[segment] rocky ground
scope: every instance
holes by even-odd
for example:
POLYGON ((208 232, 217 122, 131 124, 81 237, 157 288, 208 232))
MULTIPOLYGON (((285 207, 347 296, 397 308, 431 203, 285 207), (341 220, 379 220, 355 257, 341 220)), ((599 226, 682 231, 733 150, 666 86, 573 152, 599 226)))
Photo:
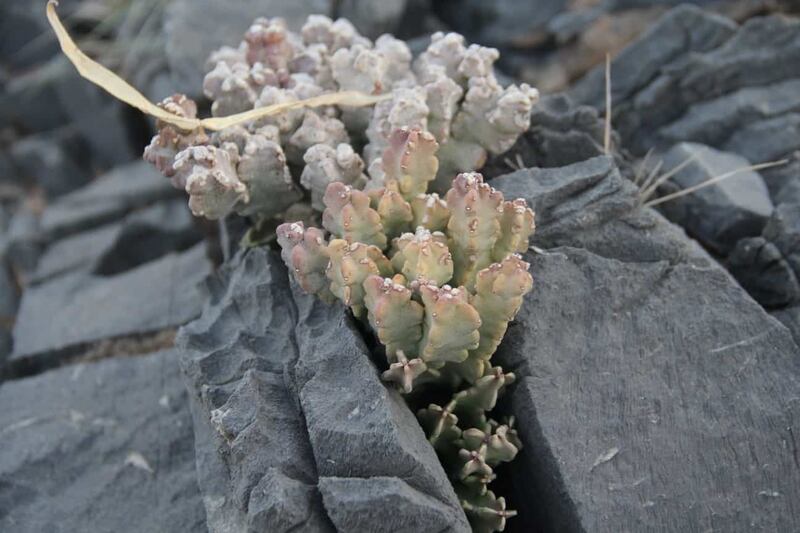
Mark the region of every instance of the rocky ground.
MULTIPOLYGON (((535 285, 495 357, 519 378, 497 409, 515 417, 525 449, 500 475, 500 492, 520 515, 507 523, 510 531, 795 531, 800 520, 800 36, 799 9, 787 0, 723 0, 679 6, 669 0, 501 2, 401 0, 383 2, 152 0, 111 11, 103 1, 62 0, 60 9, 84 43, 154 100, 178 90, 198 96, 207 52, 236 41, 254 16, 279 14, 295 25, 311 13, 346 16, 371 38, 389 30, 419 49, 432 31, 452 29, 502 51, 501 75, 537 84, 544 94, 532 115, 532 127, 509 152, 490 161, 483 171, 507 197, 524 197, 536 212, 537 230, 528 256, 535 285), (646 203, 744 166, 782 160, 782 165, 741 173, 710 188, 652 207, 646 203), (612 53, 612 150, 604 150, 605 52, 612 53), (109 27, 96 22, 113 16, 118 23, 109 27)), ((469 526, 436 456, 403 399, 382 384, 366 338, 341 308, 317 303, 295 290, 275 250, 231 251, 214 227, 191 218, 183 196, 139 157, 152 128, 148 121, 79 78, 56 50, 39 1, 0 4, 0 406, 0 531, 469 531, 469 526)))

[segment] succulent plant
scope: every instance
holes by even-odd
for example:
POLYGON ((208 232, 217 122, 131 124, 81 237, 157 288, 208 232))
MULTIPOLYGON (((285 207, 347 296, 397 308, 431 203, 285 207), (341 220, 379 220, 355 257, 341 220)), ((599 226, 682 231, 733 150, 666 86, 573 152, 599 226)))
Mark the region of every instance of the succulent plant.
MULTIPOLYGON (((355 189, 380 189, 385 168, 398 184, 406 203, 411 203, 413 223, 396 220, 400 227, 413 230, 420 207, 400 173, 403 162, 398 159, 385 164, 380 160, 392 141, 391 133, 401 127, 417 127, 431 132, 439 147, 439 166, 426 179, 433 184, 416 183, 417 190, 445 191, 453 174, 480 168, 488 155, 503 152, 528 128, 531 108, 538 98, 538 92, 526 85, 501 87, 492 71, 499 54, 496 49, 466 44, 462 35, 435 33, 428 48, 414 59, 405 43, 387 34, 373 42, 359 34, 347 20, 311 15, 298 34, 289 30, 282 19, 255 19, 237 48, 224 47, 210 55, 202 90, 212 102, 212 115, 224 116, 274 104, 291 102, 343 89, 388 97, 373 108, 324 107, 311 110, 296 109, 208 135, 201 130, 186 132, 166 124, 156 124, 159 130, 143 156, 190 195, 190 205, 196 215, 214 219, 233 212, 255 218, 281 217, 298 202, 309 203, 320 212, 324 207, 323 196, 329 182, 341 182, 355 189), (353 146, 364 146, 361 154, 353 146)), ((167 99, 160 105, 181 116, 195 117, 196 104, 181 94, 167 99)), ((381 204, 383 210, 396 208, 400 202, 390 199, 381 204)), ((419 159, 422 165, 430 164, 431 157, 419 159)))
POLYGON ((364 192, 339 181, 330 182, 321 200, 325 207, 321 222, 331 237, 326 241, 324 230, 289 221, 276 228, 283 259, 301 288, 329 302, 333 296, 348 306, 356 317, 367 322, 385 349, 388 367, 381 376, 405 394, 437 386, 456 391, 447 405, 430 404, 418 412, 418 418, 445 467, 475 531, 503 530, 506 518, 514 515, 488 488, 498 464, 512 460, 521 446, 511 421, 501 424, 487 417, 503 388, 514 380, 514 375, 492 365, 490 359, 533 284, 527 265, 518 254, 525 251, 534 228, 534 216, 523 200, 506 201, 501 193, 484 182, 480 173, 458 173, 444 199, 426 192, 438 171, 437 142, 432 133, 405 128, 393 132, 381 158, 381 179, 371 181, 364 192))

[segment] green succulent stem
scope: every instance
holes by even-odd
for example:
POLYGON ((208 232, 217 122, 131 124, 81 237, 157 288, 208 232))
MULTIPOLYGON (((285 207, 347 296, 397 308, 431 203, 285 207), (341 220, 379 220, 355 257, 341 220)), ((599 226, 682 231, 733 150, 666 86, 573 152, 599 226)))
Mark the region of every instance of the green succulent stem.
POLYGON ((385 348, 388 366, 381 377, 407 395, 417 386, 436 384, 454 391, 446 405, 430 404, 416 413, 452 482, 474 531, 501 531, 514 512, 505 509, 505 500, 488 489, 499 464, 513 460, 521 447, 512 419, 502 424, 489 416, 503 390, 515 380, 514 374, 491 364, 491 358, 533 284, 528 265, 518 254, 525 251, 534 228, 534 216, 523 200, 507 201, 477 173, 458 173, 443 200, 426 190, 437 174, 436 141, 431 134, 415 129, 395 130, 382 157, 384 183, 366 192, 337 181, 328 184, 322 199, 325 206, 322 219, 325 231, 298 223, 284 223, 276 229, 283 257, 294 279, 304 290, 327 300, 336 298, 350 308, 355 316, 367 322, 385 348))

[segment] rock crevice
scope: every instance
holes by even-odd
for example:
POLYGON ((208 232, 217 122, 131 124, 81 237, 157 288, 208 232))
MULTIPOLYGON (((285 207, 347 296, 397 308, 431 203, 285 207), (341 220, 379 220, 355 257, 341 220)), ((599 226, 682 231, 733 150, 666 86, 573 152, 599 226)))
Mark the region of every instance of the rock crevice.
POLYGON ((301 527, 334 530, 412 531, 410 524, 437 523, 436 530, 469 531, 469 527, 442 468, 416 420, 399 395, 382 384, 360 336, 341 306, 325 304, 292 289, 278 255, 261 248, 240 253, 209 285, 209 301, 201 317, 179 335, 196 424, 197 467, 211 528, 237 524, 245 530, 289 531, 301 527), (408 505, 385 507, 385 502, 394 498, 408 505))

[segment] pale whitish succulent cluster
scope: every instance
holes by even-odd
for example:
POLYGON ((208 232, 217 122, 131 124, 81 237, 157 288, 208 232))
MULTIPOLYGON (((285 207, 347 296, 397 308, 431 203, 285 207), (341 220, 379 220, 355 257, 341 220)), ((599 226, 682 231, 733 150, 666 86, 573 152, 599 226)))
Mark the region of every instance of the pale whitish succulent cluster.
POLYGON ((442 386, 456 390, 450 401, 442 405, 430 404, 416 414, 445 467, 475 532, 503 530, 506 519, 516 513, 505 509, 505 501, 489 490, 496 465, 513 459, 522 445, 510 420, 501 424, 486 415, 495 407, 499 392, 515 378, 490 360, 533 283, 526 264, 518 254, 527 250, 534 227, 534 215, 523 200, 507 201, 475 172, 457 174, 444 198, 426 191, 438 172, 437 141, 429 132, 404 128, 392 132, 382 157, 383 185, 363 191, 337 181, 329 183, 322 198, 324 230, 289 221, 276 229, 284 260, 301 289, 327 301, 340 300, 371 327, 385 349, 388 367, 381 376, 405 394, 442 386))
MULTIPOLYGON (((237 48, 225 47, 211 54, 202 90, 212 102, 212 115, 224 116, 278 103, 290 102, 341 90, 355 90, 374 95, 392 95, 372 108, 337 108, 297 109, 207 136, 201 131, 184 132, 163 123, 145 152, 146 158, 191 196, 190 205, 196 215, 216 219, 233 212, 249 216, 278 217, 297 202, 309 202, 318 210, 322 208, 322 196, 329 182, 338 181, 356 188, 381 187, 384 179, 381 158, 391 132, 400 127, 415 127, 431 132, 439 143, 440 171, 431 189, 443 192, 456 172, 480 169, 488 155, 506 151, 529 126, 530 111, 539 93, 526 85, 502 87, 494 76, 493 65, 499 55, 496 49, 466 44, 462 35, 434 33, 430 46, 415 59, 404 42, 385 34, 373 42, 359 34, 347 20, 311 15, 299 33, 289 31, 282 19, 256 19, 237 48)), ((183 116, 195 116, 197 107, 184 96, 177 95, 164 101, 162 106, 183 116)))

